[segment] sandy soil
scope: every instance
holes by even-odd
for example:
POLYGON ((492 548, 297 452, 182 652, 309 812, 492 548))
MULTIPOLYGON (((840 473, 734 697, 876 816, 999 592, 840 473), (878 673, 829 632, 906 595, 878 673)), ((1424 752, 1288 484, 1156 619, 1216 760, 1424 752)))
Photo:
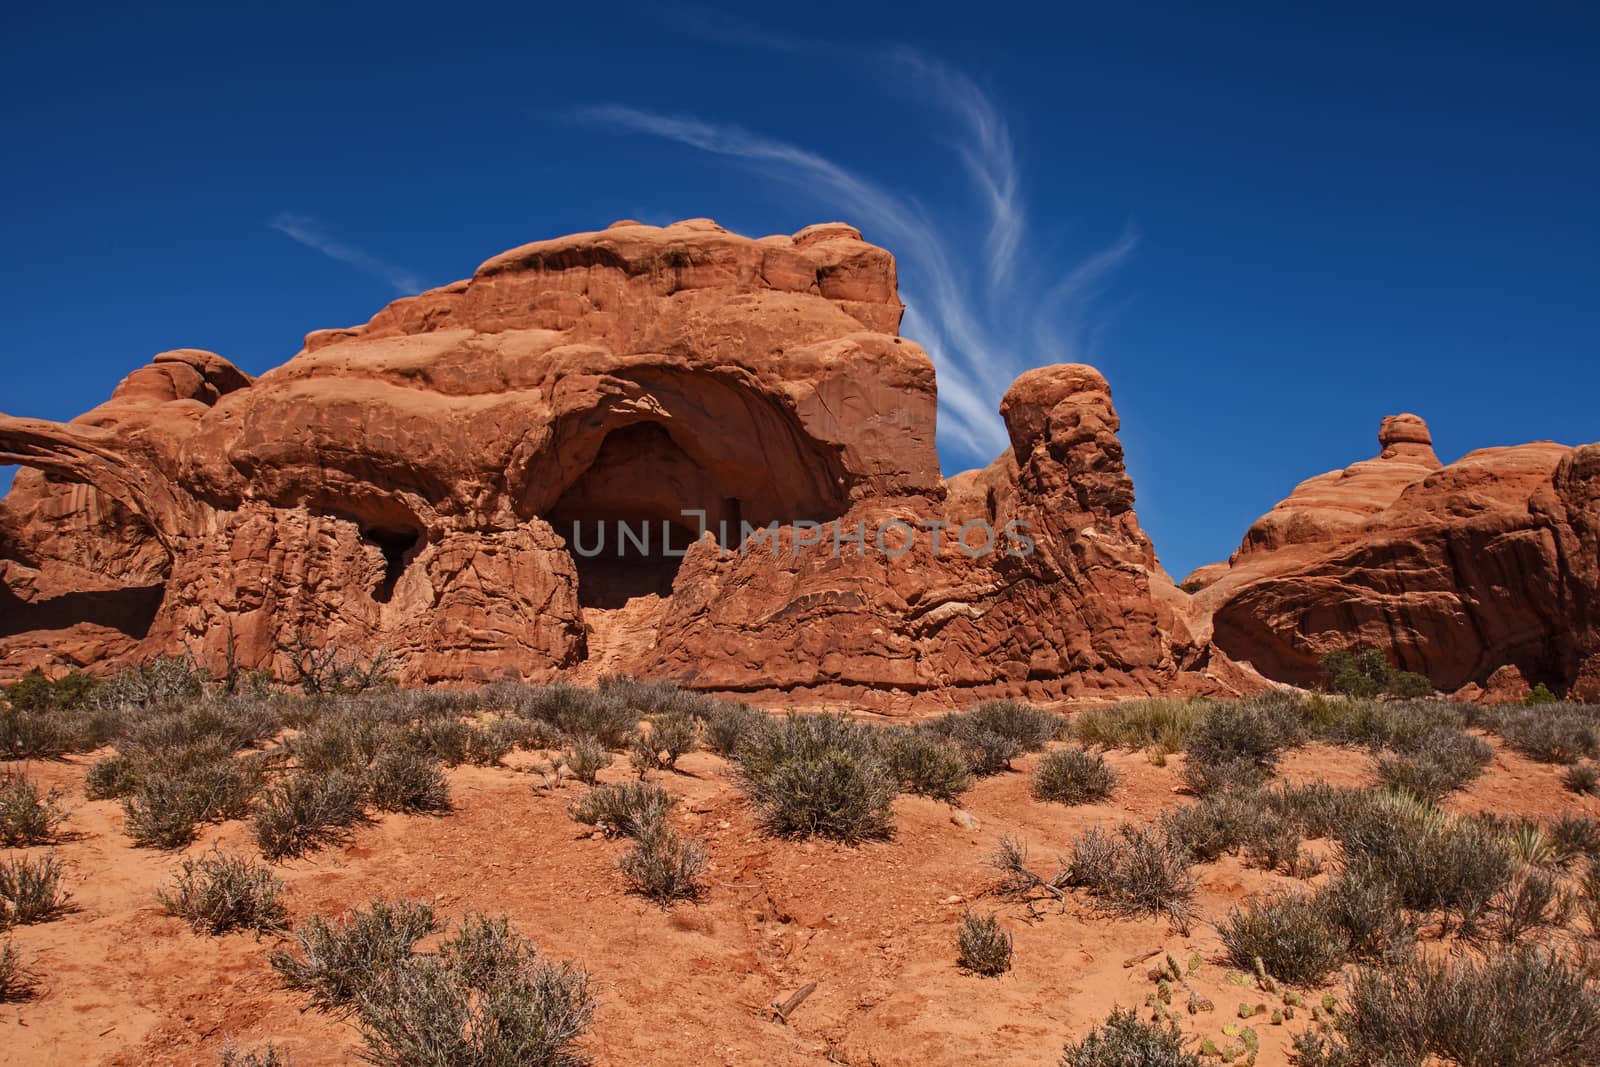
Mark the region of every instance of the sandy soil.
MULTIPOLYGON (((661 781, 682 800, 672 819, 681 830, 705 839, 711 860, 705 901, 664 911, 626 892, 614 865, 626 845, 592 837, 564 811, 581 786, 539 790, 539 776, 513 768, 460 768, 450 773, 456 812, 443 818, 384 816, 357 831, 350 843, 280 867, 292 918, 335 913, 379 895, 433 899, 447 920, 473 910, 504 913, 549 954, 587 966, 604 1000, 587 1043, 598 1064, 655 1065, 1054 1065, 1064 1041, 1088 1031, 1116 1005, 1140 1006, 1154 986, 1147 973, 1163 953, 1205 960, 1191 985, 1217 1007, 1186 1020, 1185 1029, 1218 1042, 1240 1003, 1272 999, 1229 983, 1214 927, 1232 903, 1288 879, 1224 861, 1199 867, 1201 921, 1186 935, 1160 922, 1110 919, 1082 900, 1033 909, 989 895, 999 881, 990 861, 1001 834, 1020 835, 1043 874, 1080 829, 1144 817, 1187 800, 1178 790, 1181 757, 1156 768, 1138 753, 1110 753, 1121 782, 1112 802, 1072 808, 1035 801, 1028 792, 1029 757, 1012 773, 981 781, 963 800, 978 829, 957 824, 948 805, 909 796, 897 801, 895 839, 859 847, 770 839, 758 831, 722 759, 695 753, 661 781), (996 980, 967 975, 956 966, 955 931, 967 907, 998 911, 1015 938, 1014 970, 996 980), (785 1026, 774 1020, 770 1006, 810 981, 818 986, 785 1026)), ((203 937, 161 912, 151 893, 168 878, 179 856, 130 847, 116 803, 85 801, 80 784, 91 756, 22 767, 35 780, 70 794, 69 840, 59 846, 78 910, 58 921, 15 929, 15 940, 46 981, 41 998, 0 1008, 0 1061, 19 1064, 213 1065, 229 1039, 248 1049, 272 1040, 304 1067, 355 1062, 359 1039, 353 1024, 303 1009, 303 997, 281 989, 266 960, 277 937, 203 937)), ((1569 809, 1600 816, 1600 802, 1563 792, 1557 771, 1498 749, 1493 767, 1450 806, 1546 816, 1569 809)), ((1370 759, 1359 753, 1316 744, 1286 756, 1285 778, 1370 782, 1370 759)), ((1262 1064, 1284 1064, 1291 1032, 1307 1024, 1304 1013, 1282 1027, 1257 1018, 1262 1064)), ((199 854, 216 842, 255 854, 246 826, 233 822, 208 830, 185 854, 199 854)))

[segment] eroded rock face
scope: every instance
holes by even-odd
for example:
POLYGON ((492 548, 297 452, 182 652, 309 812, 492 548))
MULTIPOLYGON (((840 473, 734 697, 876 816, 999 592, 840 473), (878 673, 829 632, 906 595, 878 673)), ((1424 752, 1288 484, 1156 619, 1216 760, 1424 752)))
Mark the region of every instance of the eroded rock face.
POLYGON ((1389 649, 1401 667, 1425 674, 1447 692, 1471 684, 1504 693, 1512 676, 1591 699, 1600 696, 1600 600, 1596 600, 1600 503, 1600 448, 1539 443, 1477 451, 1441 467, 1423 421, 1409 414, 1383 420, 1378 458, 1308 480, 1252 527, 1229 564, 1204 567, 1186 582, 1198 587, 1195 615, 1210 622, 1214 646, 1277 680, 1310 684, 1318 678, 1317 660, 1326 652, 1358 643, 1389 649))
POLYGON ((314 332, 291 361, 253 381, 211 353, 168 353, 129 377, 106 405, 67 425, 0 416, 0 461, 32 465, 0 512, 8 625, 0 640, 0 670, 43 662, 89 664, 188 649, 205 658, 281 667, 283 647, 297 638, 398 652, 408 681, 547 677, 600 663, 711 689, 782 693, 1068 692, 1214 684, 1191 669, 1206 660, 1175 616, 1176 596, 1137 523, 1107 385, 1090 367, 1050 367, 1021 377, 1004 400, 1013 449, 986 469, 942 481, 934 449, 935 380, 927 354, 902 337, 893 258, 839 223, 754 241, 697 219, 660 229, 631 223, 518 248, 487 261, 470 279, 394 302, 362 327, 314 332), (619 523, 656 532, 656 542, 622 557, 583 551, 619 523), (966 553, 951 538, 967 523, 969 547, 1017 522, 1035 551, 966 553), (905 554, 877 550, 876 532, 898 521, 917 533, 905 554), (860 527, 868 540, 858 555, 833 543, 860 527), (589 644, 621 632, 630 643, 598 653, 589 644), (106 598, 130 601, 122 619, 106 598))

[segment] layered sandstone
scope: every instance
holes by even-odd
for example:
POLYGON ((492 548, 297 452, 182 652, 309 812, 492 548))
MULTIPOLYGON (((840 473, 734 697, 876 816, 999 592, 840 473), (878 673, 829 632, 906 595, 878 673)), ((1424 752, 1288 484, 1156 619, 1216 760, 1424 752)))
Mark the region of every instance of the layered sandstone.
POLYGON ((211 353, 168 353, 129 377, 105 406, 67 425, 0 416, 0 460, 32 466, 0 513, 8 607, 0 665, 97 664, 186 649, 205 659, 281 668, 284 646, 298 639, 397 652, 407 681, 549 677, 594 662, 723 690, 826 693, 1139 690, 1215 683, 1192 670, 1206 659, 1175 615, 1178 599, 1137 524, 1108 388, 1096 371, 1075 365, 1029 372, 1007 394, 1004 412, 1014 448, 985 470, 942 481, 934 449, 935 379, 927 354, 900 335, 894 259, 839 223, 755 241, 694 219, 663 228, 632 223, 524 246, 490 259, 469 279, 392 303, 363 327, 313 332, 295 358, 253 381, 211 353), (1025 523, 1038 551, 971 555, 923 534, 907 554, 834 552, 834 536, 898 521, 924 526, 1025 523), (659 529, 680 558, 656 547, 624 561, 585 556, 581 536, 619 522, 659 529), (741 530, 771 528, 782 551, 741 551, 741 530), (139 599, 126 618, 81 592, 139 599), (589 642, 626 632, 630 646, 593 655, 589 642), (733 535, 699 537, 701 524, 733 535))
POLYGON ((1378 457, 1307 481, 1253 525, 1229 563, 1202 568, 1185 583, 1198 591, 1193 610, 1217 648, 1280 681, 1316 682, 1321 654, 1360 643, 1389 650, 1399 666, 1425 674, 1446 692, 1471 684, 1506 694, 1511 676, 1590 698, 1600 697, 1600 551, 1596 551, 1600 499, 1600 446, 1567 447, 1548 442, 1475 451, 1445 466, 1434 455, 1426 426, 1414 415, 1384 419, 1378 457))

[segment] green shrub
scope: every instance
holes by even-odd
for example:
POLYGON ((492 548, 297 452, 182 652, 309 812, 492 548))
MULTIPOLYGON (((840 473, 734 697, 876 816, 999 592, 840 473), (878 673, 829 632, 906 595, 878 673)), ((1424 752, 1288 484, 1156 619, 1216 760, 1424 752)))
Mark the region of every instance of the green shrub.
POLYGON ((1122 915, 1161 914, 1184 928, 1192 917, 1195 881, 1190 870, 1192 859, 1185 845, 1160 827, 1147 824, 1122 824, 1113 835, 1093 827, 1076 840, 1066 876, 1067 883, 1085 888, 1104 906, 1122 915))
POLYGON ((471 918, 453 941, 446 941, 437 957, 414 956, 380 973, 359 996, 357 1004, 366 1049, 363 1057, 378 1067, 416 1067, 420 1064, 474 1067, 580 1067, 588 1061, 575 1044, 591 1023, 596 1005, 586 973, 567 964, 553 964, 503 922, 471 918))
POLYGON ((245 857, 215 849, 201 857, 183 860, 170 885, 157 893, 157 898, 167 913, 183 919, 198 932, 218 935, 234 929, 247 929, 259 932, 282 928, 287 913, 280 899, 282 884, 267 868, 245 857))
POLYGON ((274 785, 262 795, 259 807, 252 821, 252 831, 264 855, 273 860, 298 856, 345 838, 364 816, 365 787, 361 780, 341 771, 313 774, 301 771, 274 785))
POLYGON ((637 839, 653 828, 663 824, 676 799, 658 785, 645 782, 626 782, 613 785, 602 785, 590 789, 569 806, 569 813, 575 821, 601 829, 608 837, 628 837, 637 839))
POLYGON ((761 822, 773 833, 798 836, 817 834, 851 842, 888 836, 892 829, 892 805, 899 783, 880 755, 872 730, 835 715, 791 715, 751 739, 737 754, 739 779, 761 822))
POLYGON ((1427 697, 1433 694, 1434 688, 1430 679, 1423 675, 1393 668, 1383 650, 1359 647, 1352 651, 1338 650, 1327 653, 1320 661, 1326 686, 1332 692, 1360 698, 1370 698, 1388 694, 1403 697, 1427 697))
POLYGON ((448 784, 440 763, 434 758, 424 753, 403 749, 382 751, 372 762, 367 773, 367 792, 375 809, 392 812, 435 813, 449 811, 451 806, 448 784))
POLYGON ((55 789, 44 794, 22 774, 0 770, 0 847, 12 848, 50 843, 55 840, 65 816, 60 804, 60 794, 55 789))
POLYGON ((1070 731, 1073 738, 1085 745, 1107 748, 1139 749, 1154 748, 1167 753, 1182 751, 1189 734, 1212 705, 1204 701, 1159 698, 1120 704, 1112 707, 1091 709, 1077 713, 1071 720, 1070 731))
POLYGON ((20 952, 10 940, 0 945, 0 1003, 28 1000, 38 991, 39 975, 24 964, 20 952))
POLYGON ((881 731, 878 736, 880 751, 890 770, 904 791, 953 803, 975 783, 966 758, 957 746, 929 732, 907 727, 893 727, 881 731))
POLYGON ((1002 928, 995 914, 981 915, 969 911, 965 914, 957 937, 958 965, 977 975, 993 977, 1011 970, 1012 936, 1002 928))
POLYGON ((1390 969, 1362 969, 1352 982, 1339 1022, 1340 1038, 1335 1047, 1349 1058, 1325 1063, 1420 1063, 1434 1058, 1467 1067, 1577 1067, 1593 1063, 1594 1050, 1600 1046, 1600 995, 1582 973, 1552 951, 1524 948, 1490 955, 1487 959, 1412 960, 1390 969))
POLYGON ((1539 682, 1532 687, 1528 696, 1524 699, 1523 703, 1528 706, 1534 706, 1558 703, 1561 698, 1549 689, 1545 683, 1539 682))
POLYGON ((328 1011, 352 1010, 363 991, 382 973, 409 958, 417 943, 440 928, 431 903, 403 900, 390 902, 377 898, 365 910, 353 909, 343 920, 332 923, 316 915, 293 931, 300 954, 281 949, 273 952, 268 961, 289 989, 309 994, 311 1006, 328 1011))
POLYGON ((1104 799, 1110 796, 1117 782, 1117 776, 1106 764, 1102 755, 1077 748, 1068 748, 1047 753, 1036 770, 1032 787, 1033 794, 1037 799, 1069 804, 1078 804, 1104 799))
POLYGON ((1232 910, 1218 929, 1232 964, 1248 973, 1255 969, 1257 960, 1272 977, 1297 985, 1318 985, 1343 964, 1348 948, 1343 931, 1323 906, 1319 897, 1279 891, 1232 910))
POLYGON ((0 862, 0 930, 17 925, 29 925, 53 920, 71 910, 71 896, 62 886, 63 864, 54 854, 36 858, 23 855, 18 855, 0 862))
POLYGON ((677 901, 699 899, 704 888, 700 880, 706 864, 705 848, 697 842, 686 841, 665 825, 664 820, 658 820, 638 834, 634 846, 619 860, 619 867, 632 890, 664 907, 677 901))
POLYGON ((1160 1023, 1142 1021, 1134 1011, 1117 1007, 1104 1023, 1079 1042, 1066 1044, 1059 1067, 1201 1067, 1199 1057, 1185 1051, 1183 1035, 1174 1022, 1160 1023))

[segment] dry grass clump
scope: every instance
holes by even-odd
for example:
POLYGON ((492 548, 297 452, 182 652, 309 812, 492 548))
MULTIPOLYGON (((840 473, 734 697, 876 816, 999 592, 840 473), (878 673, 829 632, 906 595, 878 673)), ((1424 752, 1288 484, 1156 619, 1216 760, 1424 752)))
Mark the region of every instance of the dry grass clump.
POLYGON ((957 936, 958 962, 961 967, 979 976, 994 977, 1011 970, 1013 945, 1011 935, 1002 928, 995 914, 981 915, 969 911, 965 914, 957 936))
POLYGON ((1338 1018, 1338 1035, 1331 1038, 1309 1032, 1295 1042, 1300 1063, 1306 1067, 1337 1067, 1360 1064, 1447 1062, 1467 1067, 1578 1067, 1594 1063, 1594 1050, 1600 1047, 1600 992, 1582 972, 1555 953, 1541 948, 1520 948, 1489 953, 1485 958, 1413 959, 1388 969, 1363 968, 1351 981, 1346 1005, 1338 1018))
POLYGON ((288 1055, 269 1042, 258 1051, 244 1051, 231 1044, 224 1046, 219 1062, 221 1067, 291 1067, 292 1062, 288 1055))
POLYGON ((264 866, 242 856, 214 849, 202 857, 183 860, 170 885, 157 892, 157 898, 167 913, 183 919, 198 932, 219 935, 234 929, 247 929, 259 932, 282 928, 287 912, 281 901, 282 883, 264 866))
POLYGON ((1079 748, 1068 748, 1047 753, 1036 770, 1031 791, 1037 799, 1067 804, 1079 804, 1108 798, 1115 788, 1117 776, 1107 765, 1102 755, 1079 748))
POLYGON ((1348 951, 1348 942, 1319 896, 1280 890, 1235 908, 1218 928, 1232 964, 1249 973, 1260 966, 1273 977, 1297 985, 1318 985, 1343 964, 1348 951))
POLYGON ((1200 1067, 1201 1059, 1185 1050, 1185 1039, 1178 1027, 1170 1021, 1165 1024, 1142 1020, 1134 1011, 1117 1007, 1106 1021, 1080 1041, 1065 1046, 1059 1067, 1200 1067))
POLYGON ((1048 742, 1061 736, 1067 726, 1065 720, 1023 702, 1012 700, 992 700, 981 703, 966 711, 947 714, 929 722, 923 728, 956 744, 966 756, 971 772, 980 776, 992 775, 1010 769, 1011 761, 1022 754, 1041 750, 1048 742))
POLYGON ((66 816, 60 802, 61 794, 56 790, 43 792, 22 774, 0 769, 0 847, 11 848, 53 843, 66 816))
POLYGON ((0 946, 0 1003, 27 1000, 37 993, 40 976, 26 965, 14 943, 9 940, 0 946))
POLYGON ((953 803, 975 783, 967 757, 957 745, 928 731, 910 727, 890 727, 880 731, 878 737, 880 752, 903 791, 953 803))
POLYGON ((1191 869, 1193 859, 1185 844, 1159 825, 1124 823, 1113 834, 1093 827, 1076 840, 1066 872, 1065 884, 1082 887, 1107 908, 1122 915, 1163 915, 1183 929, 1194 916, 1195 881, 1191 869))
POLYGON ((266 857, 273 860, 299 856, 345 838, 365 816, 366 783, 342 771, 335 770, 322 774, 300 771, 276 783, 263 794, 251 825, 253 834, 266 857))
POLYGON ((441 928, 430 903, 405 900, 391 902, 375 898, 366 909, 354 909, 341 921, 331 922, 315 915, 293 931, 300 954, 281 949, 273 952, 268 960, 288 988, 309 994, 311 1005, 322 1010, 340 1012, 352 1010, 359 997, 379 975, 409 958, 418 942, 441 928))
POLYGON ((791 715, 753 736, 736 755, 740 784, 751 800, 760 821, 773 833, 789 836, 821 835, 849 842, 888 837, 892 830, 892 805, 899 783, 883 758, 872 730, 839 715, 791 715))
POLYGON ((62 886, 63 864, 55 855, 36 857, 18 855, 0 862, 0 930, 13 926, 34 924, 54 920, 72 909, 71 896, 62 886))
POLYGON ((588 1062, 576 1043, 592 1021, 597 1004, 583 969, 547 960, 528 940, 512 930, 506 920, 471 915, 434 956, 411 955, 394 966, 381 970, 355 1001, 366 1049, 362 1057, 379 1067, 415 1067, 420 1064, 465 1065, 472 1067, 578 1067, 588 1062))
POLYGON ((625 782, 620 784, 596 786, 569 804, 569 813, 575 821, 601 829, 609 837, 639 837, 648 829, 663 822, 677 800, 659 785, 646 782, 625 782))
POLYGON ((1087 746, 1136 750, 1153 748, 1166 754, 1183 750, 1190 733, 1212 705, 1207 701, 1159 698, 1125 703, 1110 707, 1085 710, 1074 715, 1070 724, 1071 737, 1087 746))
POLYGON ((701 844, 683 838, 668 827, 663 820, 648 827, 636 837, 634 845, 619 861, 619 868, 633 891, 664 907, 681 900, 696 900, 702 895, 704 888, 700 880, 706 865, 706 851, 701 844))

